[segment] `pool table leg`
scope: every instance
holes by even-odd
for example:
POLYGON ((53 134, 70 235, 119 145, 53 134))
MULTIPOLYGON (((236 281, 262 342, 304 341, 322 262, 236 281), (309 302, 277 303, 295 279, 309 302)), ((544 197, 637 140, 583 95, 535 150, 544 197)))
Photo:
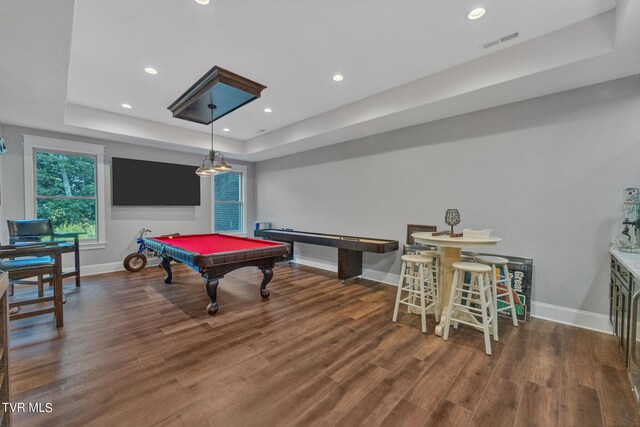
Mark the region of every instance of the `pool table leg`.
POLYGON ((263 268, 259 269, 261 270, 264 276, 260 287, 260 293, 263 299, 264 298, 268 298, 270 294, 270 293, 266 288, 267 285, 271 280, 273 276, 273 272, 272 268, 263 268))
POLYGON ((164 280, 166 284, 168 284, 172 282, 172 271, 170 263, 171 259, 171 258, 167 257, 163 257, 162 260, 161 264, 167 274, 167 276, 164 280))
POLYGON ((217 289, 219 282, 218 278, 213 278, 207 280, 205 284, 205 289, 211 301, 211 303, 207 306, 206 311, 209 315, 213 315, 218 311, 217 296, 217 289))

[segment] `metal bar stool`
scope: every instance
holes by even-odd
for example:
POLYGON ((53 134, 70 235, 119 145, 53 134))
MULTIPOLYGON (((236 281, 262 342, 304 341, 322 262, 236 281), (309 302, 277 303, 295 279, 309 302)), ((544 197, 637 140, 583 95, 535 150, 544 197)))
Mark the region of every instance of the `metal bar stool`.
POLYGON ((490 275, 492 287, 492 291, 494 303, 494 310, 496 314, 494 321, 494 328, 497 337, 498 331, 497 313, 501 311, 510 311, 512 321, 514 326, 518 326, 518 323, 513 293, 508 267, 509 260, 507 258, 494 256, 479 255, 475 257, 476 262, 490 266, 492 269, 492 274, 490 275), (501 307, 498 307, 498 301, 501 301, 501 307), (502 270, 502 275, 497 271, 502 270))
POLYGON ((449 302, 446 312, 446 318, 443 339, 448 340, 449 331, 452 323, 457 330, 458 322, 480 330, 484 333, 486 355, 491 355, 490 335, 496 342, 498 338, 493 323, 495 315, 489 275, 491 267, 478 263, 456 262, 452 264, 454 271, 449 302), (464 282, 465 273, 470 273, 470 280, 468 284, 464 282), (465 303, 461 302, 464 295, 465 303))
POLYGON ((400 304, 406 305, 409 308, 415 308, 420 310, 422 325, 422 332, 426 334, 426 310, 433 308, 436 315, 436 319, 439 319, 439 314, 437 300, 437 294, 433 285, 432 258, 419 255, 402 255, 402 268, 392 320, 396 323, 400 304), (406 292, 408 296, 402 297, 402 292, 406 292), (417 298, 419 301, 419 305, 415 303, 417 298))

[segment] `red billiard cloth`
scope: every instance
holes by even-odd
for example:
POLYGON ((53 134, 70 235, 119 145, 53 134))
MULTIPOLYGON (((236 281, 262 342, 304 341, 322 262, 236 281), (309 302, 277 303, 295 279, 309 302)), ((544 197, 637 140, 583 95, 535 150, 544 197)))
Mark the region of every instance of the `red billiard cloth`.
POLYGON ((153 239, 166 245, 201 255, 244 250, 270 247, 280 245, 281 243, 263 240, 219 234, 199 234, 195 235, 179 235, 170 237, 168 236, 154 237, 153 239))

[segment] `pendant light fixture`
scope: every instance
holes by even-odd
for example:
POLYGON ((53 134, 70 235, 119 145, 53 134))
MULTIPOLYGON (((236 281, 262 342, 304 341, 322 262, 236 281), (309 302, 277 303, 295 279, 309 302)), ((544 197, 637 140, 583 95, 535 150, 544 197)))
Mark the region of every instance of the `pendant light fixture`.
POLYGON ((211 149, 200 167, 194 172, 201 177, 205 177, 220 173, 231 171, 232 169, 229 163, 225 161, 224 156, 221 152, 214 150, 214 142, 213 144, 214 134, 213 125, 214 111, 217 107, 212 102, 207 106, 211 111, 211 149), (220 160, 216 163, 216 155, 220 155, 220 160))
POLYGON ((260 97, 266 86, 217 66, 214 66, 167 108, 172 112, 173 117, 207 125, 211 125, 211 149, 202 164, 196 171, 197 175, 203 177, 232 170, 231 165, 225 161, 224 156, 221 152, 215 151, 213 143, 213 122, 236 110, 246 104, 260 97), (211 112, 206 112, 205 105, 211 112))

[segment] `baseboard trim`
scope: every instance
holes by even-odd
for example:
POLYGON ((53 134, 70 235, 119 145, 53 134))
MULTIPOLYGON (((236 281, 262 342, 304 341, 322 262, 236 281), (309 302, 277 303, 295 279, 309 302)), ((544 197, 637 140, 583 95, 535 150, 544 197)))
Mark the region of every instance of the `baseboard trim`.
MULTIPOLYGON (((386 273, 373 270, 368 270, 364 269, 361 277, 378 282, 390 285, 395 286, 399 283, 400 276, 396 274, 386 273)), ((294 262, 299 264, 337 273, 337 266, 332 263, 320 262, 316 260, 312 260, 307 258, 295 257, 293 261, 294 262)))
POLYGON ((337 272, 337 267, 335 264, 331 263, 320 262, 318 261, 305 258, 298 257, 294 257, 293 262, 299 264, 316 268, 328 271, 337 272))
MULTIPOLYGON (((81 276, 89 276, 108 273, 121 271, 125 271, 124 267, 123 262, 110 262, 112 263, 97 264, 91 265, 81 266, 81 276)), ((146 268, 158 265, 159 261, 155 259, 152 259, 147 262, 146 268)))
MULTIPOLYGON (((608 316, 603 314, 591 312, 539 302, 532 301, 532 317, 533 317, 604 333, 612 334, 608 316)), ((389 274, 371 270, 364 270, 362 277, 393 286, 397 286, 399 279, 399 275, 393 274, 389 274)), ((304 265, 317 268, 328 271, 337 272, 337 266, 332 263, 327 263, 300 257, 295 257, 294 262, 304 265)))
POLYGON ((110 262, 112 263, 97 264, 93 265, 81 266, 81 276, 89 276, 119 271, 125 270, 122 262, 110 262))
POLYGON ((534 301, 532 303, 532 317, 553 321, 557 323, 565 324, 609 334, 613 334, 609 321, 609 317, 603 314, 591 312, 534 301))

